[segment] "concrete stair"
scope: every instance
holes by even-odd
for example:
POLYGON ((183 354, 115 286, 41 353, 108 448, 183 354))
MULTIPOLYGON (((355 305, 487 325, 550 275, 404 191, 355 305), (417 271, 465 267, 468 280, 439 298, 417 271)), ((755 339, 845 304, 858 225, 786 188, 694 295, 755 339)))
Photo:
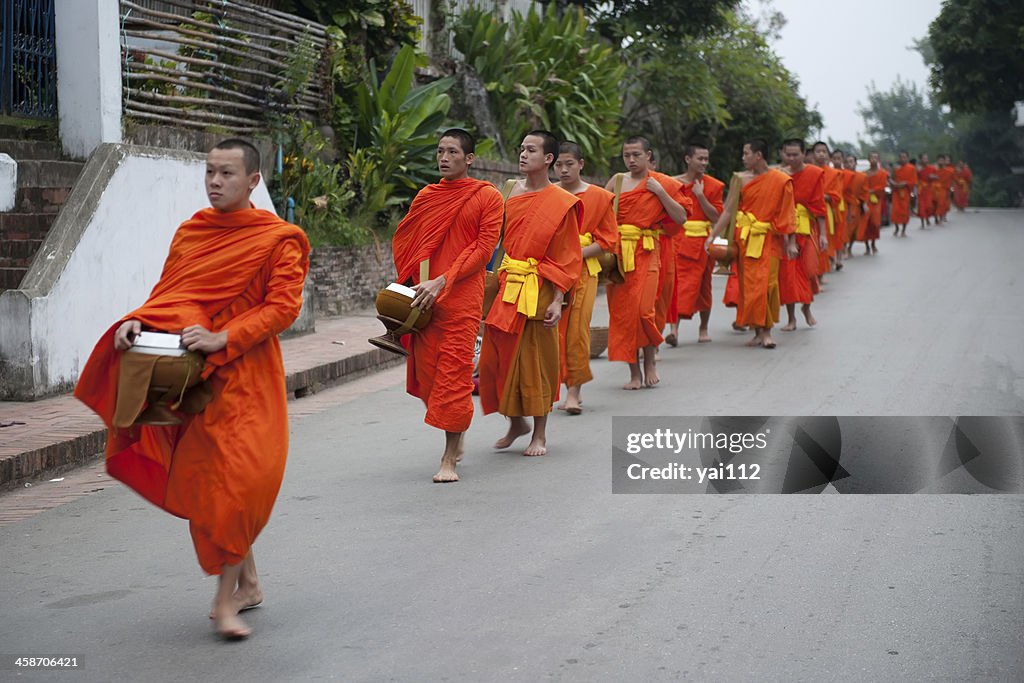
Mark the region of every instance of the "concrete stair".
POLYGON ((58 144, 46 138, 48 130, 0 125, 0 152, 7 154, 18 162, 17 190, 14 210, 0 214, 0 291, 18 288, 83 168, 85 163, 62 160, 58 144))

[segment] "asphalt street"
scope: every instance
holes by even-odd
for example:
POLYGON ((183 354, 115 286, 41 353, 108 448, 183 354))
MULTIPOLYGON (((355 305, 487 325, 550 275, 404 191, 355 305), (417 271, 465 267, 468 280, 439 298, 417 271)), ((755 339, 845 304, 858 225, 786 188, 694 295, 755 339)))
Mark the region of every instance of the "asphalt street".
POLYGON ((62 672, 0 670, 0 680, 121 681, 619 681, 704 680, 727 681, 1020 681, 1024 673, 1024 495, 612 495, 611 417, 628 415, 937 416, 1024 414, 1024 294, 1017 287, 1024 244, 1024 211, 954 213, 950 224, 896 239, 885 231, 876 256, 855 256, 813 305, 819 326, 776 335, 776 350, 746 348, 720 301, 724 278, 716 278, 711 344, 696 344, 696 324, 683 325, 681 346, 661 349, 661 386, 632 393, 619 388, 629 375, 623 365, 594 361, 595 381, 584 388, 584 415, 551 417, 548 456, 534 459, 490 449, 504 427, 501 416, 475 416, 458 484, 431 484, 444 437, 422 423, 422 406, 404 393, 404 370, 396 369, 293 402, 291 456, 274 516, 254 547, 266 604, 244 615, 256 633, 246 642, 227 644, 217 641, 206 615, 216 583, 198 568, 184 522, 156 510, 123 486, 111 487, 0 529, 0 655, 78 655, 82 669, 62 672))

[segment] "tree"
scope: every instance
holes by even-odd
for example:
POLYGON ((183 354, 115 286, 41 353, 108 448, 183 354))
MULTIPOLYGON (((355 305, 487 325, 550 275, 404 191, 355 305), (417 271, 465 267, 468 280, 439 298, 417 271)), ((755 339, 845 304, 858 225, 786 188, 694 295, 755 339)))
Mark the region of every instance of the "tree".
POLYGON ((930 26, 928 37, 934 53, 934 60, 931 64, 931 83, 940 101, 961 112, 1008 111, 1016 101, 1024 100, 1024 4, 1018 0, 946 0, 939 14, 930 26))
POLYGON ((956 142, 955 132, 950 116, 931 100, 916 84, 905 82, 898 78, 889 91, 880 91, 872 84, 868 89, 868 103, 859 109, 870 139, 861 143, 862 147, 879 151, 887 160, 894 160, 900 150, 908 150, 912 156, 924 151, 935 154, 940 150, 952 150, 956 142))
POLYGON ((741 0, 688 0, 684 2, 673 0, 555 0, 555 4, 563 8, 570 5, 579 6, 585 10, 600 34, 616 42, 644 35, 656 35, 667 44, 689 37, 711 34, 727 26, 730 12, 739 6, 741 0))

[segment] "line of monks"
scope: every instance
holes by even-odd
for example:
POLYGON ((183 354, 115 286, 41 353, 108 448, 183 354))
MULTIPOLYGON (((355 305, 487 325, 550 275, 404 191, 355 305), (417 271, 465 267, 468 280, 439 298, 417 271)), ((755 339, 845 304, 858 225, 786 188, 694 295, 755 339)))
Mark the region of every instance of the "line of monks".
POLYGON ((693 143, 684 150, 685 171, 674 178, 656 171, 650 143, 643 137, 627 138, 621 148, 627 172, 614 175, 602 189, 581 179, 586 162, 579 144, 557 140, 549 131, 531 131, 520 145, 519 168, 523 179, 507 182, 504 193, 488 182, 469 177, 476 142, 465 130, 451 129, 442 134, 436 152, 441 181, 421 189, 397 229, 392 245, 398 280, 416 290, 412 306, 433 311, 429 325, 401 339, 408 352, 407 392, 426 403, 425 423, 445 431, 445 447, 434 482, 458 482, 456 469, 474 410, 474 347, 481 333, 477 382, 483 414, 498 412, 509 419, 507 432, 493 445, 506 450, 521 436, 531 435, 524 456, 547 454, 547 420, 564 382, 568 394, 558 407, 573 415, 582 413, 581 387, 593 378, 589 367, 591 318, 600 278, 604 277, 609 311, 608 359, 629 365, 628 391, 657 386, 658 346, 678 344, 679 322, 699 316, 698 342, 708 343, 715 254, 731 260, 724 304, 737 310, 733 329, 754 331, 748 346, 775 349, 772 331, 785 304, 789 320, 782 330, 795 330, 798 303, 808 325, 816 324, 810 308, 830 269, 840 270, 855 241, 864 243, 867 254, 877 252, 887 188, 892 187, 892 222, 905 228, 915 188, 923 221, 949 212, 948 189, 922 195, 922 189, 960 177, 926 166, 920 175, 904 156, 891 179, 873 152, 866 173, 856 171, 857 159, 818 142, 808 149, 802 139, 786 140, 780 148, 781 167, 770 167, 768 144, 754 137, 743 146, 743 169, 726 183, 707 174, 709 149, 693 143))

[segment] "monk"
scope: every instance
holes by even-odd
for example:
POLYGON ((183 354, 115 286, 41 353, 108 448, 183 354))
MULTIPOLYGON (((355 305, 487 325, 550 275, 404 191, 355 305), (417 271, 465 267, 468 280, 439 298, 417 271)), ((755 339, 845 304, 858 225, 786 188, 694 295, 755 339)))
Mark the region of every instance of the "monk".
POLYGON ((240 611, 259 605, 263 599, 252 552, 253 542, 268 521, 283 475, 289 442, 284 371, 277 335, 294 322, 300 310, 310 248, 304 232, 267 211, 254 209, 248 198, 260 179, 258 150, 246 141, 231 138, 216 145, 207 155, 205 188, 212 208, 200 210, 176 230, 161 277, 144 304, 111 326, 99 340, 83 370, 74 395, 95 411, 109 428, 106 450, 106 470, 156 506, 187 520, 200 566, 206 573, 220 576, 211 614, 218 634, 227 639, 246 638, 252 631, 238 616, 240 611), (201 384, 172 406, 182 423, 171 426, 132 426, 141 406, 125 415, 126 403, 118 401, 120 368, 123 363, 137 363, 137 354, 124 354, 142 330, 180 334, 183 347, 206 355, 201 384))
POLYGON ((779 319, 779 292, 778 281, 779 259, 784 249, 789 258, 797 258, 798 250, 794 236, 796 215, 792 179, 785 173, 768 167, 766 156, 769 144, 763 139, 755 137, 744 144, 743 151, 744 173, 735 176, 736 182, 730 185, 730 193, 723 212, 706 242, 706 248, 734 221, 737 231, 740 295, 738 323, 755 328, 755 337, 746 344, 774 350, 776 343, 771 336, 771 328, 779 319))
POLYGON ((712 301, 712 276, 715 262, 704 249, 704 243, 723 208, 724 182, 705 173, 710 161, 709 150, 704 144, 690 143, 684 151, 685 172, 673 178, 681 184, 683 193, 690 201, 692 211, 683 227, 683 232, 674 237, 675 257, 675 286, 669 313, 670 331, 666 338, 668 344, 675 347, 678 342, 679 320, 691 320, 695 313, 699 314, 698 344, 711 342, 708 330, 712 301))
POLYGON ((869 153, 869 168, 866 174, 866 195, 867 217, 864 238, 866 252, 877 253, 876 241, 880 236, 882 217, 882 206, 886 188, 889 183, 889 173, 880 163, 880 156, 878 152, 874 151, 869 153))
POLYGON ((890 220, 894 227, 894 236, 906 236, 906 228, 910 218, 911 194, 918 185, 918 176, 915 166, 910 161, 908 151, 899 151, 899 165, 894 169, 890 183, 892 190, 892 204, 890 220))
POLYGON ((494 444, 498 450, 510 447, 517 438, 530 432, 529 416, 534 417, 532 439, 522 455, 541 456, 547 454, 546 427, 549 412, 559 392, 559 323, 565 295, 579 279, 582 261, 578 227, 582 217, 582 204, 578 198, 550 182, 548 174, 558 155, 558 140, 548 131, 534 130, 525 136, 520 148, 519 169, 526 177, 515 185, 505 206, 505 226, 497 296, 485 320, 485 329, 479 363, 479 393, 484 414, 498 412, 510 418, 508 432, 494 444))
POLYGON ((842 256, 845 246, 842 237, 841 213, 843 208, 842 189, 842 181, 840 171, 831 167, 829 148, 827 143, 819 141, 814 143, 811 149, 815 165, 823 169, 828 243, 828 258, 823 261, 821 274, 828 272, 830 262, 838 272, 843 267, 842 256))
POLYGON ((937 179, 934 185, 936 197, 936 201, 937 221, 942 223, 946 222, 949 211, 951 207, 951 193, 956 170, 952 165, 951 159, 949 155, 943 154, 938 157, 938 162, 937 179))
POLYGON ((932 218, 936 216, 936 201, 934 184, 938 177, 936 167, 929 162, 928 153, 922 153, 919 160, 918 183, 918 215, 921 221, 920 229, 924 229, 926 225, 930 225, 932 218))
POLYGON ((873 246, 876 252, 878 247, 874 247, 874 239, 877 239, 877 235, 869 242, 867 238, 867 205, 869 198, 867 187, 867 176, 863 173, 856 170, 857 160, 856 155, 850 154, 844 158, 844 166, 851 178, 846 199, 848 208, 848 223, 850 232, 847 250, 848 254, 852 256, 852 248, 855 241, 865 242, 865 254, 871 254, 873 246))
POLYGON ((953 202, 956 207, 958 212, 964 212, 969 202, 969 197, 970 189, 973 179, 973 173, 964 160, 957 161, 956 172, 954 179, 954 183, 953 202))
POLYGON ((445 447, 434 483, 458 482, 456 466, 463 453, 463 439, 473 417, 473 357, 483 301, 484 269, 498 241, 503 215, 502 194, 490 183, 468 177, 475 155, 475 139, 463 129, 450 129, 442 133, 435 153, 441 180, 419 190, 405 218, 398 225, 392 244, 398 282, 411 284, 416 293, 412 306, 432 312, 430 323, 417 333, 405 335, 401 340, 408 352, 406 392, 421 399, 426 407, 425 423, 445 432, 445 447))
POLYGON ((660 236, 663 229, 673 234, 681 230, 692 207, 682 193, 680 184, 670 177, 650 169, 651 150, 649 141, 642 137, 630 137, 623 143, 622 157, 629 173, 611 177, 605 188, 619 195, 617 218, 619 235, 617 252, 625 283, 607 285, 607 293, 610 319, 609 330, 609 360, 629 363, 630 379, 622 388, 630 390, 656 386, 659 381, 656 369, 656 350, 663 340, 656 322, 656 304, 659 290, 660 236), (643 373, 638 362, 639 349, 643 350, 643 373))
POLYGON ((851 184, 853 179, 853 173, 847 170, 845 164, 845 153, 837 148, 830 153, 831 166, 839 172, 842 192, 837 219, 839 238, 836 242, 845 259, 851 239, 851 235, 855 228, 849 222, 851 184))
POLYGON ((807 325, 813 327, 817 322, 810 309, 814 296, 819 290, 817 277, 820 264, 819 253, 828 248, 824 194, 824 171, 817 166, 805 164, 805 145, 803 139, 793 138, 784 141, 780 150, 785 172, 791 177, 796 220, 794 234, 797 250, 795 257, 790 257, 788 253, 782 254, 779 265, 779 285, 780 303, 786 306, 788 320, 782 331, 791 331, 796 329, 795 305, 799 302, 807 325))
POLYGON ((598 286, 598 275, 601 269, 599 258, 605 253, 614 253, 617 244, 618 234, 613 207, 614 195, 600 187, 585 182, 580 177, 585 165, 581 146, 574 142, 562 141, 555 167, 560 187, 581 200, 584 220, 579 223, 581 253, 584 263, 575 286, 571 304, 562 318, 560 328, 563 339, 561 375, 567 389, 567 398, 559 407, 571 415, 582 414, 581 387, 594 378, 590 369, 590 327, 598 286))

